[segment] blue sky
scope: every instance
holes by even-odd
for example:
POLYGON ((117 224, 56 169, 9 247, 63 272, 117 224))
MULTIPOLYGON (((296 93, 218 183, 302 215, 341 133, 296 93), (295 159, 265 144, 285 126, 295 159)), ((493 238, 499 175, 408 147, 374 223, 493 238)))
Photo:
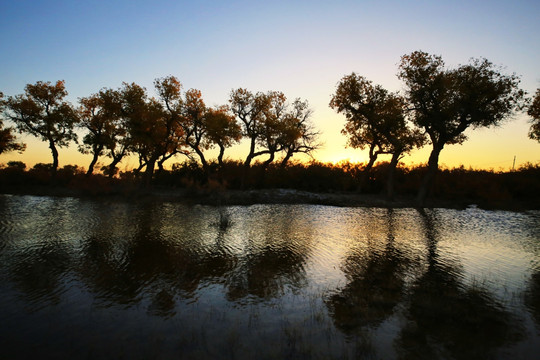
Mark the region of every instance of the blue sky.
MULTIPOLYGON (((313 121, 322 132, 325 145, 315 156, 322 161, 365 160, 365 154, 358 150, 344 148, 346 140, 340 133, 345 120, 328 107, 330 97, 341 77, 354 71, 393 91, 402 90, 402 83, 395 77, 400 56, 419 49, 442 56, 449 67, 465 63, 472 57, 484 57, 521 77, 523 89, 532 94, 540 85, 540 1, 530 1, 206 1, 2 1, 0 9, 0 90, 7 95, 22 93, 25 85, 39 80, 48 81, 65 80, 71 102, 97 91, 103 87, 118 88, 123 81, 135 82, 151 90, 154 78, 175 74, 187 88, 200 88, 207 105, 225 104, 232 88, 245 87, 254 91, 280 90, 291 100, 298 97, 308 100, 314 112, 313 121)), ((495 167, 510 166, 515 154, 519 163, 540 161, 540 144, 527 139, 527 116, 519 115, 501 127, 468 132, 470 140, 462 146, 448 146, 442 153, 441 162, 451 166, 495 167)), ((24 137, 29 149, 22 155, 12 153, 1 155, 0 162, 16 159, 31 163, 51 161, 46 144, 24 137)), ((85 166, 89 160, 76 152, 75 145, 60 152, 60 164, 77 163, 85 166)), ((405 160, 416 163, 426 162, 429 150, 428 146, 405 160)), ((228 153, 232 158, 245 157, 244 147, 238 146, 228 153)))

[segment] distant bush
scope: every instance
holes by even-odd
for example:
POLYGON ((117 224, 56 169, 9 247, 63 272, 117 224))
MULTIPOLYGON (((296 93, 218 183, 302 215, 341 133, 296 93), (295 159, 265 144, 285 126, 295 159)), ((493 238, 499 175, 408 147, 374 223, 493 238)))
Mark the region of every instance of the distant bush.
MULTIPOLYGON (((197 161, 186 161, 174 164, 170 170, 156 171, 153 185, 159 187, 192 189, 197 192, 202 190, 211 192, 226 189, 254 189, 287 188, 315 192, 361 192, 367 194, 381 194, 385 191, 388 163, 382 162, 373 167, 361 189, 359 185, 363 174, 364 165, 345 162, 335 164, 313 161, 308 163, 292 162, 285 167, 273 163, 265 169, 260 162, 255 162, 248 172, 241 161, 226 161, 221 168, 216 163, 210 164, 206 172, 197 161)), ((540 164, 525 164, 516 170, 505 172, 500 171, 467 169, 463 167, 441 169, 438 174, 431 190, 431 196, 441 199, 462 199, 489 207, 516 200, 538 207, 540 203, 540 164)), ((110 178, 100 174, 86 176, 83 168, 73 165, 67 165, 58 170, 55 186, 72 189, 91 195, 119 193, 130 193, 140 187, 140 175, 133 171, 120 172, 116 178, 110 178)), ((50 173, 50 164, 37 164, 27 171, 25 163, 13 161, 0 169, 0 185, 3 191, 15 190, 21 192, 33 186, 43 186, 51 184, 50 173)), ((395 179, 396 195, 415 197, 427 167, 422 165, 413 167, 399 166, 396 170, 395 179)))
POLYGON ((9 168, 22 170, 26 169, 26 165, 24 162, 18 161, 9 161, 7 164, 7 165, 9 168))

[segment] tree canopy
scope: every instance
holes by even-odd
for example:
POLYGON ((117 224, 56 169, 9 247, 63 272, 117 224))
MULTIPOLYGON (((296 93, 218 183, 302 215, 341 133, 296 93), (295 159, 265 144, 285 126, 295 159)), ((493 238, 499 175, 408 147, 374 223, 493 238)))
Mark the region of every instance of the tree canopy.
POLYGON ((534 140, 540 141, 540 87, 536 92, 531 104, 527 111, 528 115, 532 117, 532 123, 529 132, 529 137, 534 140))
POLYGON ((240 141, 242 137, 241 127, 236 121, 235 116, 231 114, 230 110, 227 106, 223 105, 212 108, 208 108, 205 114, 205 123, 207 134, 210 144, 216 144, 219 148, 219 153, 217 158, 219 166, 223 166, 223 158, 225 149, 240 141))
POLYGON ((9 127, 4 127, 2 115, 4 111, 5 106, 5 102, 3 98, 3 94, 4 93, 0 92, 0 154, 11 151, 17 151, 21 152, 25 150, 26 146, 25 144, 17 142, 15 135, 13 133, 13 129, 9 127))

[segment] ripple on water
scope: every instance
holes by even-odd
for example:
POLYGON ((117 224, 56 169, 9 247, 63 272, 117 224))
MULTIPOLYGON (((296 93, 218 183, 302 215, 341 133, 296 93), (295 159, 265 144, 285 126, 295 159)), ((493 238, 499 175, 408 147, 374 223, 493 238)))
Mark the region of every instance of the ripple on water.
MULTIPOLYGON (((321 345, 331 338, 331 346, 342 343, 344 354, 352 354, 359 348, 380 355, 382 347, 390 343, 406 358, 406 349, 432 350, 439 347, 456 357, 472 355, 462 344, 496 354, 499 346, 466 330, 467 321, 453 320, 456 313, 484 312, 485 318, 494 315, 504 320, 496 324, 496 341, 509 347, 516 338, 503 338, 507 327, 520 328, 513 318, 525 318, 537 327, 535 300, 540 259, 538 213, 491 212, 477 209, 453 210, 378 209, 299 205, 270 205, 215 207, 175 204, 110 203, 100 201, 40 197, 0 196, 0 290, 0 304, 10 304, 0 309, 0 317, 9 321, 9 327, 20 333, 46 328, 60 344, 64 338, 83 349, 94 339, 100 339, 108 353, 98 351, 98 355, 125 357, 119 347, 147 346, 145 341, 133 342, 141 337, 159 339, 151 345, 159 350, 163 344, 178 349, 172 337, 190 339, 194 354, 205 354, 209 347, 217 354, 229 354, 221 341, 226 336, 245 340, 239 355, 253 354, 250 343, 261 351, 278 351, 276 357, 310 357, 295 350, 313 348, 324 357, 340 356, 321 345), (78 326, 86 328, 83 336, 75 337, 67 330, 78 326), (474 339, 478 345, 465 341, 456 329, 474 339), (379 334, 393 334, 384 342, 379 341, 379 334), (8 310, 19 314, 16 319, 3 313, 8 310), (520 296, 527 293, 525 302, 520 296)), ((38 348, 51 339, 32 331, 38 348)), ((484 317, 470 317, 482 328, 484 317)), ((540 343, 533 330, 528 341, 540 343)), ((8 342, 0 340, 4 347, 16 348, 8 342)))

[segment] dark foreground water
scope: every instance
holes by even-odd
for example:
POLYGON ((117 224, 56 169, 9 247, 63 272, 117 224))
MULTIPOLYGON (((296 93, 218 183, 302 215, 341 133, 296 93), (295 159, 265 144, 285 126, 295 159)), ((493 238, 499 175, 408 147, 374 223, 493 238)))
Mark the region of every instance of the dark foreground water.
POLYGON ((173 203, 153 204, 120 203, 63 198, 20 196, 0 196, 0 358, 190 359, 278 358, 404 358, 419 359, 448 358, 490 358, 535 359, 540 357, 540 212, 514 213, 470 209, 462 211, 441 209, 420 211, 412 209, 343 208, 307 205, 268 205, 223 207, 187 206, 173 203))

